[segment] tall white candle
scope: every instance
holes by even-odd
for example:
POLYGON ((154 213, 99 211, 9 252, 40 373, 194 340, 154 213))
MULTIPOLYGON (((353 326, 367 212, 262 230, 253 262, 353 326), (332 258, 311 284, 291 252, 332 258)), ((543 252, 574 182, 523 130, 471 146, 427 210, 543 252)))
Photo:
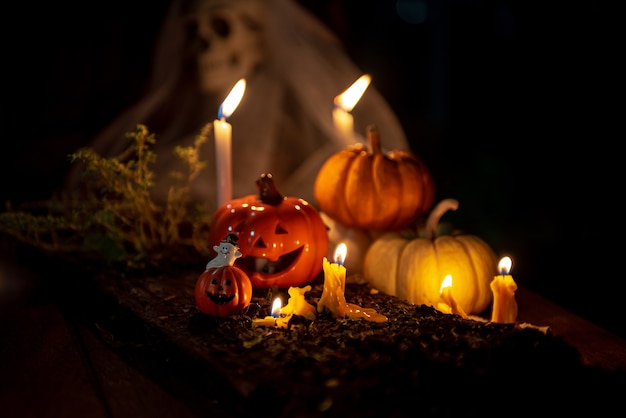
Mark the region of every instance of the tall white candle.
POLYGON ((213 122, 216 152, 217 182, 217 204, 220 206, 232 199, 232 125, 226 121, 230 117, 239 104, 245 91, 246 84, 245 79, 240 79, 234 86, 218 110, 218 118, 213 122))
POLYGON ((354 126, 354 122, 353 117, 350 113, 360 99, 371 82, 371 77, 366 74, 357 79, 347 90, 334 98, 333 121, 334 125, 346 141, 347 145, 355 143, 354 126))

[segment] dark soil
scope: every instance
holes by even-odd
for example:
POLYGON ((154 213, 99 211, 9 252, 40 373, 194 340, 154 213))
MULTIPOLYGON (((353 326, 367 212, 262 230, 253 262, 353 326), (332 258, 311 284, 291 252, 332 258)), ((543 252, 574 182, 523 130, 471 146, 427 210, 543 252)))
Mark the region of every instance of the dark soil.
MULTIPOLYGON (((199 272, 182 272, 176 275, 168 272, 166 276, 144 277, 113 277, 109 274, 96 275, 95 281, 86 280, 77 286, 84 292, 83 303, 74 304, 74 313, 90 322, 103 339, 152 378, 194 406, 200 415, 284 417, 334 416, 349 417, 461 416, 519 416, 531 414, 589 412, 595 414, 616 407, 625 380, 623 374, 584 366, 577 351, 560 337, 544 330, 484 322, 441 313, 431 307, 412 305, 387 295, 372 292, 367 284, 347 284, 346 301, 367 308, 372 308, 390 319, 383 323, 336 318, 320 313, 314 321, 296 320, 289 329, 252 327, 252 318, 268 316, 275 292, 283 292, 286 300, 286 289, 255 289, 251 305, 240 315, 227 318, 212 317, 199 312, 195 305, 193 291, 199 272)), ((305 296, 314 307, 321 296, 323 285, 321 276, 305 296)))

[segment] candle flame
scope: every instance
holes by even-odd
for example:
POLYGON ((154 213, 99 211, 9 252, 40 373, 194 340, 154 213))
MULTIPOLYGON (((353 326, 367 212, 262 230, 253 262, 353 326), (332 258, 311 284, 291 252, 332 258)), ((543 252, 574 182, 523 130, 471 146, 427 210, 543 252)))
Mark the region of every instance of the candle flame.
POLYGON ((218 119, 225 118, 229 118, 235 110, 239 104, 244 94, 246 86, 246 82, 245 79, 240 79, 234 86, 224 101, 223 101, 218 110, 218 119))
POLYGON ((340 243, 336 248, 334 257, 335 263, 343 265, 344 264, 347 253, 347 245, 344 243, 340 243))
POLYGON ((280 312, 282 308, 282 300, 278 297, 274 299, 271 312, 271 316, 275 317, 275 318, 280 316, 280 312))
POLYGON ((352 110, 360 99, 369 85, 371 81, 371 76, 365 74, 358 79, 347 89, 342 93, 335 98, 335 104, 343 109, 348 112, 352 111, 352 110))
POLYGON ((510 257, 506 256, 499 261, 498 266, 498 270, 501 275, 505 275, 510 273, 512 266, 512 260, 510 257))
POLYGON ((452 277, 449 273, 448 275, 446 275, 442 282, 440 289, 440 293, 442 293, 444 288, 451 287, 452 287, 452 277))

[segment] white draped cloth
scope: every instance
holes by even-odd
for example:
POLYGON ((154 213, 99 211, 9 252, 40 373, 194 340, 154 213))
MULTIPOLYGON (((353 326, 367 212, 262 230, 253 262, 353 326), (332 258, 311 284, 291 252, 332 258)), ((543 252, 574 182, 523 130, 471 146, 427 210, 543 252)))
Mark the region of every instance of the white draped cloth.
MULTIPOLYGON (((198 2, 177 0, 172 3, 154 47, 154 59, 150 79, 143 97, 128 109, 124 109, 88 146, 103 156, 116 156, 130 144, 124 133, 134 131, 137 124, 145 124, 156 136, 157 160, 153 167, 156 175, 155 200, 164 200, 171 182, 169 174, 172 170, 184 171, 185 167, 173 152, 175 145, 189 146, 205 125, 216 119, 219 106, 239 78, 246 78, 247 86, 243 99, 228 121, 232 126, 232 181, 234 198, 258 192, 255 182, 261 173, 272 173, 276 186, 283 195, 301 197, 314 205, 313 184, 319 169, 326 159, 349 144, 334 127, 332 118, 333 100, 365 72, 350 59, 336 36, 308 10, 291 0, 202 0, 198 2), (224 80, 214 80, 219 88, 202 87, 196 46, 200 37, 192 35, 201 16, 212 25, 216 21, 206 18, 221 13, 238 20, 256 39, 252 51, 233 35, 233 51, 217 52, 223 56, 231 54, 230 62, 233 66, 224 80), (249 68, 241 68, 247 61, 255 61, 249 68)), ((405 134, 395 114, 376 89, 376 80, 373 74, 372 83, 352 111, 357 141, 363 142, 366 126, 372 123, 379 128, 383 149, 410 149, 405 134)), ((192 186, 192 200, 204 203, 212 210, 218 207, 214 135, 209 135, 209 140, 203 145, 201 159, 209 163, 192 186)), ((78 177, 76 170, 68 176, 67 188, 72 191, 76 186, 78 177)))

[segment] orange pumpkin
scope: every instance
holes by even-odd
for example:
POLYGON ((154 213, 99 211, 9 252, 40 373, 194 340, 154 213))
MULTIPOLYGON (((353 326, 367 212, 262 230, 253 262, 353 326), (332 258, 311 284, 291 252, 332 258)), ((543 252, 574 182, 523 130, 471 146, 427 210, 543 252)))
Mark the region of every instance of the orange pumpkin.
POLYGON ((241 313, 250 303, 252 295, 252 285, 250 279, 242 270, 235 266, 229 265, 218 267, 213 267, 204 271, 197 280, 194 293, 197 307, 202 312, 209 315, 221 317, 226 317, 241 313))
POLYGON ((243 256, 235 260, 235 265, 243 270, 249 277, 254 288, 268 288, 274 286, 281 288, 296 287, 312 282, 322 272, 322 259, 328 252, 329 240, 326 226, 315 208, 302 198, 282 196, 276 188, 271 174, 263 174, 257 181, 259 195, 249 195, 226 202, 215 213, 210 224, 209 241, 214 242, 231 233, 237 235, 239 247, 243 256))
POLYGON ((406 227, 430 209, 434 201, 434 181, 425 164, 415 155, 409 151, 397 150, 386 153, 382 152, 378 130, 373 126, 369 126, 367 131, 369 150, 362 144, 356 144, 348 147, 331 156, 319 170, 314 185, 314 196, 321 211, 347 227, 382 230, 396 230, 406 227))
POLYGON ((373 286, 386 293, 397 296, 414 304, 424 304, 436 307, 441 300, 440 296, 442 281, 449 273, 453 278, 452 295, 467 314, 481 314, 493 300, 489 285, 494 276, 497 262, 495 253, 485 241, 476 236, 458 231, 440 233, 437 228, 441 216, 448 210, 456 210, 458 202, 452 199, 444 199, 433 210, 427 220, 424 230, 415 231, 390 232, 380 236, 369 247, 364 259, 364 275, 373 286))

